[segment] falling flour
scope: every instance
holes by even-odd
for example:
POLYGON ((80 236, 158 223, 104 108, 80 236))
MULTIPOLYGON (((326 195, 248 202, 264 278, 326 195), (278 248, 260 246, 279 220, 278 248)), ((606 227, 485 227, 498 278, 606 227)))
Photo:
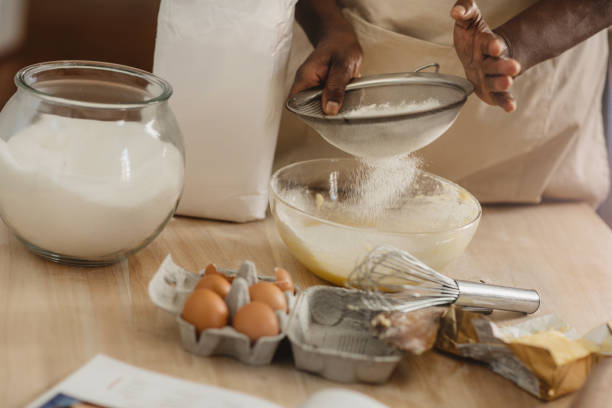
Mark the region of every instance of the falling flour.
POLYGON ((376 224, 377 220, 389 209, 400 205, 400 199, 411 186, 414 180, 421 161, 412 155, 403 155, 380 159, 362 159, 363 166, 356 178, 354 189, 348 200, 350 206, 355 213, 356 218, 367 224, 376 224))
POLYGON ((0 215, 21 238, 38 247, 58 254, 84 258, 104 257, 127 249, 135 249, 160 228, 173 210, 181 191, 183 179, 183 160, 180 151, 173 145, 162 140, 152 124, 98 121, 42 115, 39 120, 17 133, 7 142, 0 140, 0 215))

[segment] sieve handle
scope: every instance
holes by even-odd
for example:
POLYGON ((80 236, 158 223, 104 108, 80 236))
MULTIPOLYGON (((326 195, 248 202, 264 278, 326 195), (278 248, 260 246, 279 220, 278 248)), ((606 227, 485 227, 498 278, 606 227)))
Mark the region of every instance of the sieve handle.
POLYGON ((427 64, 417 68, 414 72, 418 73, 432 67, 436 68, 434 69, 435 73, 439 73, 440 67, 441 66, 437 63, 430 63, 428 64, 427 64))
POLYGON ((456 280, 460 292, 454 303, 459 306, 480 307, 502 310, 529 313, 533 313, 539 308, 540 302, 540 297, 537 291, 533 290, 508 287, 456 280))

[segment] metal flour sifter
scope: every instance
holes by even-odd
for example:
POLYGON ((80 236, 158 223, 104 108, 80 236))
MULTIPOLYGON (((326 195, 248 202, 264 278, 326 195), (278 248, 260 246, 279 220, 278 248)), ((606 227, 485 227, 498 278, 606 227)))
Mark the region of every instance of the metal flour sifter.
POLYGON ((287 101, 286 107, 314 129, 329 143, 350 154, 360 157, 377 158, 388 157, 413 152, 431 143, 444 133, 454 122, 460 110, 473 90, 473 86, 468 80, 456 76, 439 74, 439 64, 430 64, 419 68, 414 72, 377 75, 355 79, 347 85, 344 102, 339 113, 333 116, 325 115, 321 107, 322 88, 311 89, 298 93, 287 101), (435 72, 421 72, 430 67, 435 68, 435 72), (374 106, 378 109, 367 109, 374 106))

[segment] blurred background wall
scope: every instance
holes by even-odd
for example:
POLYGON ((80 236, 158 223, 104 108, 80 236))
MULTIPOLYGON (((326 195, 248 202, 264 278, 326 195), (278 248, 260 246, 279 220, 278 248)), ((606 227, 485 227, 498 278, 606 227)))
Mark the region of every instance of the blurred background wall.
POLYGON ((33 63, 61 59, 81 59, 100 60, 133 66, 150 71, 152 67, 157 15, 160 0, 0 0, 0 106, 4 105, 6 101, 15 91, 12 79, 19 68, 33 63))
MULTIPOLYGON (((88 59, 119 63, 151 71, 152 65, 159 0, 0 0, 0 107, 15 91, 13 77, 19 68, 33 63, 61 59, 88 59)), ((607 123, 608 150, 612 158, 612 81, 608 80, 603 113, 607 123)), ((612 226, 612 194, 599 210, 600 215, 612 226)), ((612 78, 611 69, 608 78, 612 78)))

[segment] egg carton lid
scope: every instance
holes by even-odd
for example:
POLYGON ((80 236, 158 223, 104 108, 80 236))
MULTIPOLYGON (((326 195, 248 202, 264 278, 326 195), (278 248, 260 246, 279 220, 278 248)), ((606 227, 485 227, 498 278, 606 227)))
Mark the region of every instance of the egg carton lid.
POLYGON ((285 327, 288 338, 291 344, 296 367, 322 376, 328 379, 341 382, 356 382, 379 383, 386 382, 405 353, 399 351, 375 337, 370 328, 370 322, 375 313, 363 307, 362 300, 365 292, 359 290, 325 286, 315 286, 307 289, 301 293, 285 327))

